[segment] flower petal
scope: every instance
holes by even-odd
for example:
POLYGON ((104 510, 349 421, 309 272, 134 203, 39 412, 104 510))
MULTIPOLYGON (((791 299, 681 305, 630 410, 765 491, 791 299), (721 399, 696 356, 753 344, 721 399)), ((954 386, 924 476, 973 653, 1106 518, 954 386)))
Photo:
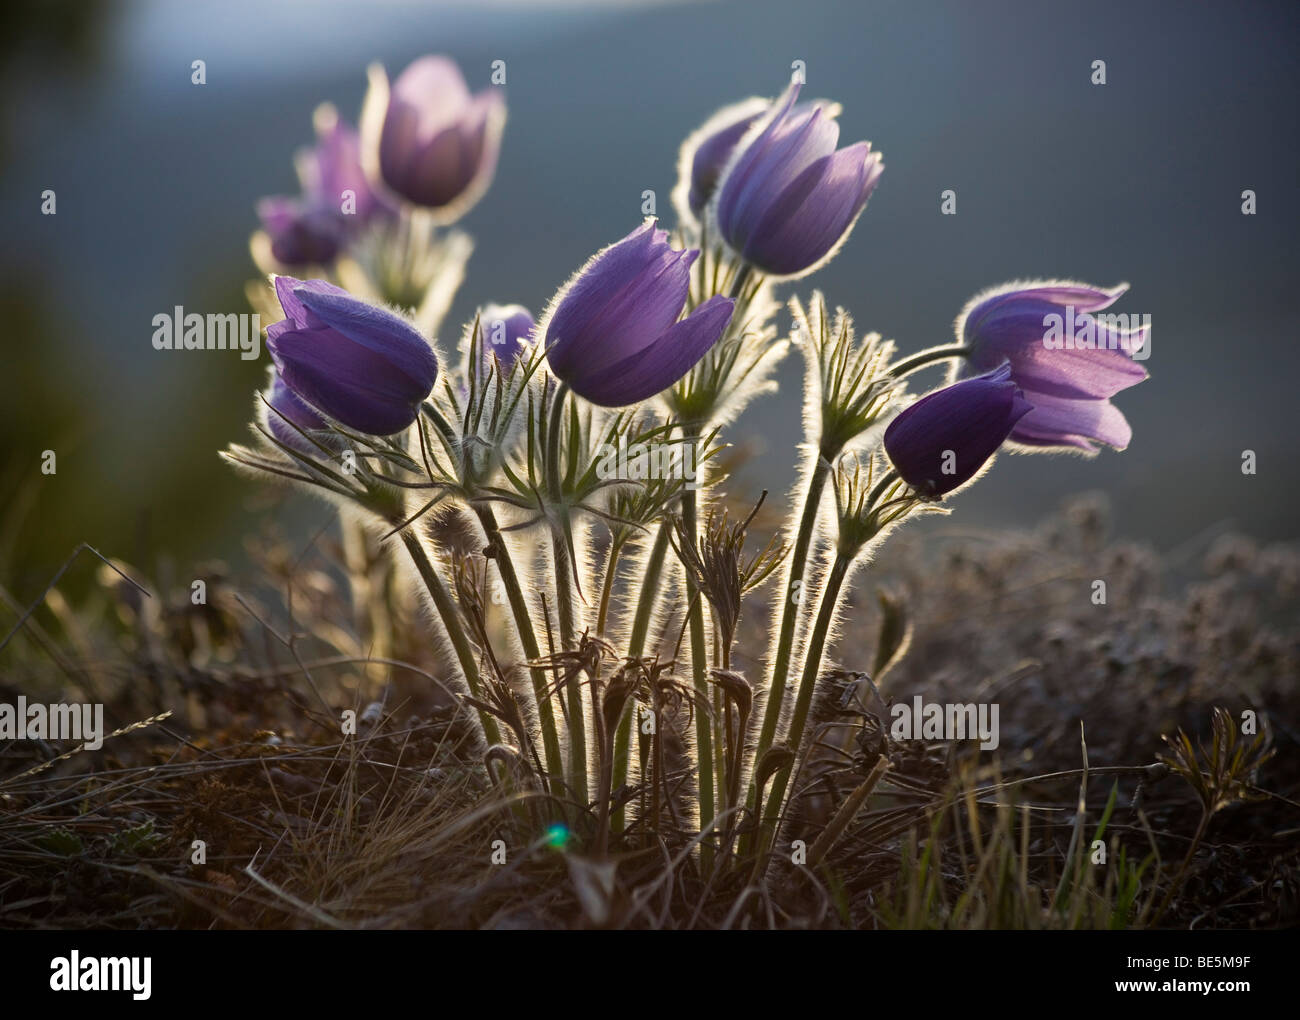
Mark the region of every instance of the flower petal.
POLYGON ((716 295, 699 306, 687 317, 669 328, 653 343, 603 370, 584 374, 570 383, 574 391, 593 403, 608 407, 621 407, 640 402, 668 388, 686 374, 720 338, 734 311, 734 300, 716 295))
POLYGON ((345 292, 328 292, 302 287, 293 292, 309 314, 325 325, 342 334, 349 340, 383 357, 392 372, 402 372, 409 380, 411 390, 424 389, 421 399, 431 390, 437 374, 437 360, 429 344, 416 328, 398 315, 353 297, 345 292))

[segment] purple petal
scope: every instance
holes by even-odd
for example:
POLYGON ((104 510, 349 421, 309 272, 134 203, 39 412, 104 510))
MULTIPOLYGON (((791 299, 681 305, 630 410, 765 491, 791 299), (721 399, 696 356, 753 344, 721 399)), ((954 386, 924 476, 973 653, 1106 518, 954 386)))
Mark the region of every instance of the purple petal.
POLYGON ((622 240, 598 253, 571 284, 551 316, 547 331, 548 362, 561 377, 573 372, 594 370, 637 352, 657 339, 676 320, 685 301, 689 284, 689 268, 699 251, 675 251, 668 245, 666 233, 649 221, 622 240))
POLYGON ((353 342, 385 359, 391 371, 403 373, 410 381, 411 390, 423 390, 421 399, 431 390, 437 374, 437 360, 429 344, 419 332, 404 319, 386 310, 355 298, 345 292, 329 293, 303 287, 293 291, 310 315, 353 342))
POLYGON ((904 479, 920 493, 933 499, 957 488, 975 476, 1006 439, 1015 424, 1032 410, 1010 379, 1010 366, 1004 365, 987 374, 936 390, 901 411, 885 430, 884 443, 889 458, 904 479))
POLYGON ((687 317, 669 328, 652 344, 602 370, 584 374, 569 381, 575 392, 593 403, 608 407, 622 407, 645 400, 671 386, 687 373, 720 338, 734 311, 734 300, 716 295, 699 306, 687 317))
POLYGON ((1097 451, 1092 441, 1103 443, 1117 450, 1124 450, 1131 440, 1132 430, 1123 414, 1106 400, 1075 400, 1040 396, 1033 399, 1033 410, 1017 424, 1011 435, 1012 442, 1035 447, 1063 446, 1074 447, 1091 453, 1097 451))
POLYGON ((850 228, 864 207, 883 169, 879 153, 872 153, 868 142, 861 142, 834 153, 810 166, 773 201, 746 243, 742 255, 775 276, 797 273, 815 265, 831 251, 850 228))
POLYGON ((316 326, 320 325, 319 320, 314 320, 296 292, 300 290, 325 294, 332 294, 350 297, 346 291, 326 281, 317 279, 305 281, 288 276, 276 275, 272 280, 279 302, 287 320, 297 327, 316 326))
POLYGON ((413 112, 419 124, 421 141, 426 140, 459 117, 470 99, 470 94, 461 72, 454 61, 442 56, 424 56, 412 62, 393 83, 389 99, 393 106, 413 112))
POLYGON ((272 347, 276 364, 287 385, 306 402, 350 428, 373 435, 391 435, 411 425, 427 392, 412 387, 410 378, 394 366, 387 357, 349 339, 341 333, 328 328, 287 331, 268 343, 272 347))

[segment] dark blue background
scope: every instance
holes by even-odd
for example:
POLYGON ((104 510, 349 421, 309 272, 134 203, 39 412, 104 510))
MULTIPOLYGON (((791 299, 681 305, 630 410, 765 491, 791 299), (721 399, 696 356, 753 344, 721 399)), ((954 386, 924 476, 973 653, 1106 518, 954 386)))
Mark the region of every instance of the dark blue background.
MULTIPOLYGON (((885 177, 842 255, 798 290, 818 288, 907 350, 949 339, 955 314, 976 290, 1014 278, 1052 276, 1133 285, 1118 310, 1152 315, 1151 380, 1117 398, 1135 430, 1131 449, 1089 462, 1067 457, 1002 457, 991 476, 959 499, 957 524, 1030 523, 1080 488, 1107 489, 1124 532, 1172 548, 1227 519, 1264 537, 1294 537, 1297 381, 1296 114, 1299 5, 1256 2, 756 2, 596 6, 218 2, 75 6, 9 33, 5 46, 0 311, 4 329, 1 565, 39 576, 82 539, 129 558, 146 550, 200 558, 234 553, 255 509, 256 489, 221 466, 215 451, 242 436, 263 368, 219 352, 171 354, 151 349, 152 315, 173 308, 243 312, 242 284, 255 275, 246 248, 258 196, 293 190, 292 151, 311 140, 311 110, 326 99, 355 119, 371 59, 396 72, 425 51, 454 55, 474 88, 486 86, 491 60, 507 60, 510 115, 497 183, 464 224, 479 240, 453 323, 487 299, 541 306, 585 257, 638 223, 642 189, 655 189, 667 214, 679 140, 720 104, 781 89, 796 58, 807 62, 808 94, 841 100, 844 143, 867 137, 885 156, 885 177), (38 476, 40 450, 59 451, 57 477, 38 476), (38 214, 42 189, 58 191, 57 217, 38 214), (957 191, 958 215, 940 216, 940 191, 957 191), (1241 451, 1258 451, 1258 475, 1241 475, 1241 451), (208 85, 190 84, 190 62, 206 60, 208 85), (1241 215, 1241 191, 1258 192, 1258 215, 1241 215), (1106 60, 1108 84, 1090 84, 1092 60, 1106 60)), ((765 453, 749 480, 779 490, 789 481, 796 433, 799 362, 786 361, 781 394, 744 418, 732 436, 765 453)))

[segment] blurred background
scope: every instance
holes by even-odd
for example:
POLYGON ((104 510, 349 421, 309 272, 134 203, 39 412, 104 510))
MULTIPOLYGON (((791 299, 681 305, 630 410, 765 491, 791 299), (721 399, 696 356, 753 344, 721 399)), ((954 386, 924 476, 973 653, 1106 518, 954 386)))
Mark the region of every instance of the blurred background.
MULTIPOLYGON (((291 155, 312 140, 311 111, 327 99, 355 123, 371 60, 396 71, 428 51, 454 56, 474 90, 487 86, 492 60, 507 61, 510 117, 496 184, 465 221, 478 246, 443 340, 487 299, 541 307, 585 257, 639 223, 642 190, 653 189, 667 221, 679 141, 718 106, 752 94, 776 95, 797 59, 806 62, 807 94, 841 100, 844 143, 866 138, 884 153, 887 172, 844 251, 797 291, 818 288, 907 351, 951 339, 953 319, 975 291, 1016 278, 1057 276, 1133 287, 1116 310, 1152 316, 1151 379, 1116 400, 1135 428, 1131 449, 1088 462, 1066 457, 1002 457, 988 479, 960 497, 958 521, 969 527, 1031 524, 1079 489, 1106 490, 1123 534, 1171 551, 1228 525, 1264 538, 1295 538, 1297 327, 1297 4, 1289 2, 1186 3, 1115 0, 1049 4, 1001 0, 739 0, 713 3, 173 2, 8 2, 0 13, 0 78, 6 98, 0 130, 0 323, 4 340, 0 385, 0 579, 27 600, 80 541, 145 567, 154 558, 237 561, 267 497, 218 461, 217 450, 242 439, 265 368, 229 352, 155 352, 151 318, 169 310, 244 312, 257 198, 297 190, 291 155), (943 190, 957 192, 957 216, 939 215, 943 190), (1242 216, 1242 190, 1257 192, 1258 214, 1242 216), (39 473, 45 449, 57 451, 57 475, 39 473), (41 215, 43 190, 57 192, 57 215, 41 215), (206 61, 207 85, 190 84, 194 59, 206 61), (1245 449, 1257 452, 1258 474, 1240 472, 1245 449), (1107 85, 1090 83, 1095 59, 1106 61, 1107 85)), ((763 456, 746 470, 745 485, 782 492, 792 479, 801 362, 791 357, 782 368, 782 393, 755 405, 730 436, 763 456)), ((294 511, 306 532, 328 513, 301 496, 294 511)))

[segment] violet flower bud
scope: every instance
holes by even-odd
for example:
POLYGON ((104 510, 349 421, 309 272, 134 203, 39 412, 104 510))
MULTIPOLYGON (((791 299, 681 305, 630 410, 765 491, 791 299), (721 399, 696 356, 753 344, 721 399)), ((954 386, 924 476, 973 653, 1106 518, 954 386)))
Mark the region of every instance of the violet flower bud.
POLYGON ((554 300, 544 328, 549 366, 554 375, 591 403, 617 408, 645 400, 674 384, 691 369, 718 340, 731 320, 735 302, 723 296, 711 297, 678 322, 688 296, 690 268, 700 251, 671 249, 666 233, 649 220, 622 240, 602 250, 577 273, 554 300))
POLYGON ((303 401, 289 388, 276 370, 271 368, 271 382, 264 394, 266 405, 259 404, 264 427, 276 440, 301 453, 311 455, 319 452, 315 446, 297 430, 309 431, 329 428, 327 422, 310 406, 303 401))
POLYGON ((440 56, 425 56, 414 61, 390 86, 384 69, 378 63, 369 69, 370 83, 362 115, 363 149, 370 178, 407 201, 434 210, 440 222, 447 223, 459 218, 484 194, 494 174, 507 112, 501 93, 493 87, 472 96, 455 62, 440 56))
POLYGON ((1130 443, 1132 431, 1124 415, 1108 401, 1111 396, 1146 379, 1148 373, 1132 359, 1148 340, 1149 323, 1128 328, 1128 316, 1096 316, 1129 289, 1126 283, 1107 289, 1069 282, 1029 281, 983 293, 970 302, 957 321, 958 339, 969 348, 969 357, 954 367, 954 379, 974 375, 1008 361, 1012 379, 1034 408, 1014 427, 1009 440, 1024 447, 1073 448, 1089 454, 1097 453, 1096 442, 1121 450, 1130 443))
POLYGON ((371 435, 388 435, 403 431, 414 421, 437 376, 437 360, 428 342, 409 322, 393 313, 360 300, 323 280, 302 281, 282 276, 274 278, 274 285, 286 318, 267 328, 267 347, 286 386, 308 405, 349 428, 371 435))
POLYGON ((535 324, 530 312, 520 304, 505 305, 489 304, 481 309, 478 317, 480 354, 485 367, 490 363, 489 359, 494 355, 504 368, 510 366, 530 343, 535 324))
POLYGON ((902 410, 886 429, 883 441, 886 453, 901 477, 923 498, 938 499, 974 478, 1002 444, 1018 421, 1032 409, 1012 379, 1009 365, 1004 364, 989 373, 933 391, 902 410))
POLYGON ((719 186, 716 209, 717 226, 726 243, 745 260, 769 276, 791 278, 807 274, 828 260, 847 236, 884 171, 880 153, 871 151, 869 142, 860 142, 838 151, 839 127, 834 117, 834 108, 819 104, 794 106, 800 86, 793 83, 774 105, 761 131, 734 157, 719 186))

